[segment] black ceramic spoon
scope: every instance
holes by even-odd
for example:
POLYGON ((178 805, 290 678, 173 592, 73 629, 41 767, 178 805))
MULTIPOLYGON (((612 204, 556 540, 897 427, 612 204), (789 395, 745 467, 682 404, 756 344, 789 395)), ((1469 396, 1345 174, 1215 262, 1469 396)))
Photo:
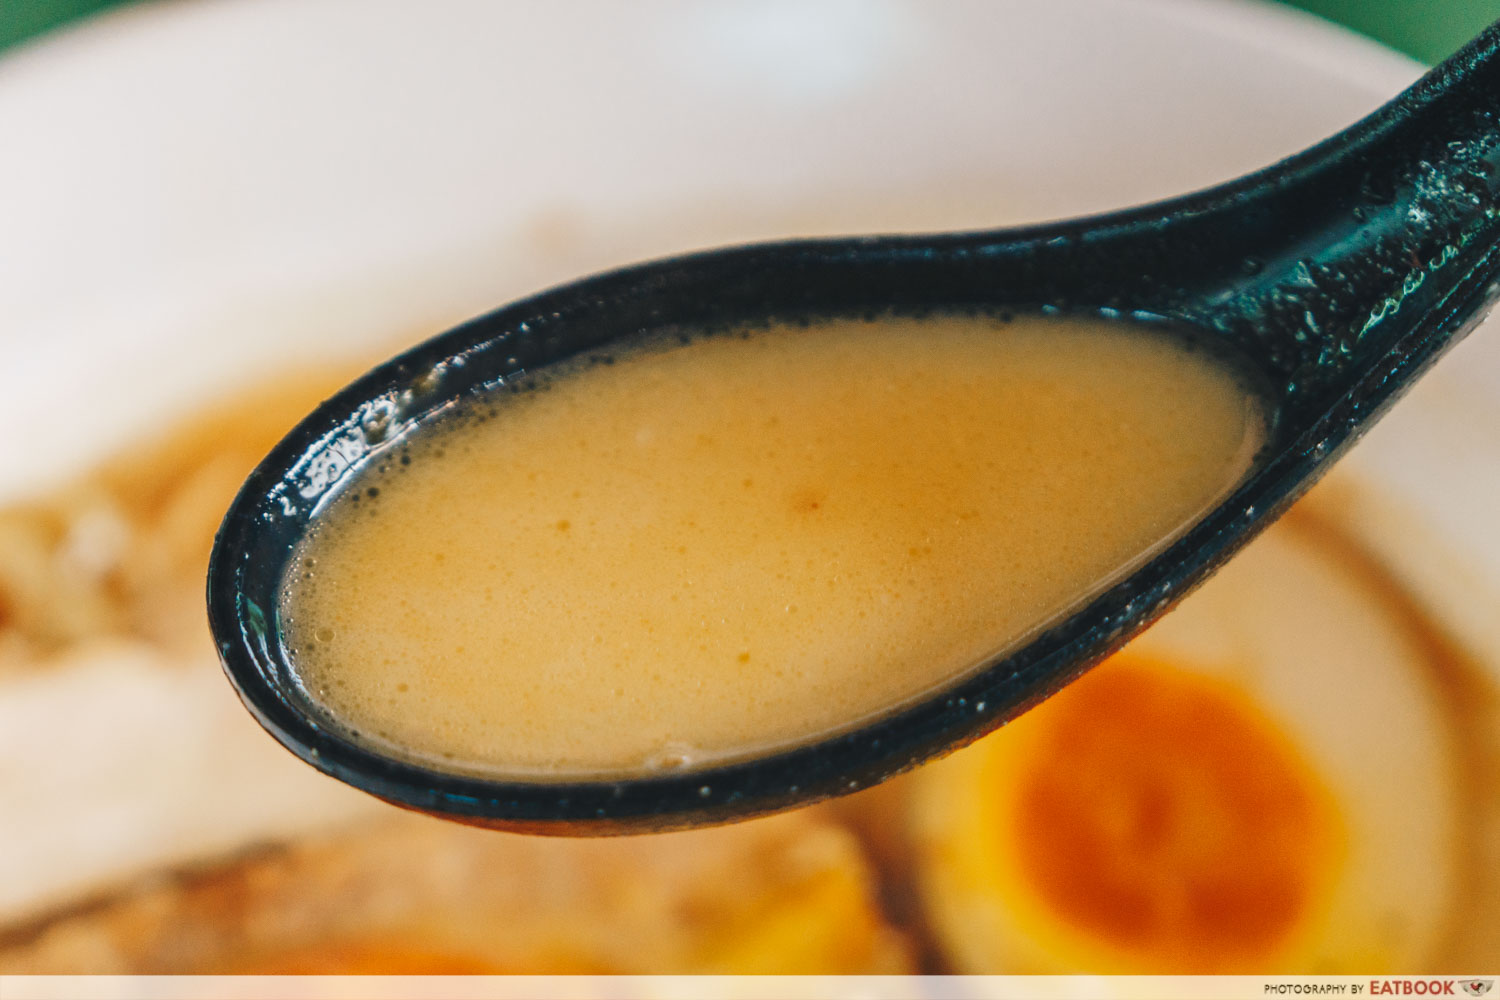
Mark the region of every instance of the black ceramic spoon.
POLYGON ((1481 318, 1500 290, 1500 28, 1499 22, 1393 102, 1334 138, 1257 174, 1204 192, 1111 215, 999 232, 814 240, 739 247, 662 261, 597 276, 497 310, 429 341, 368 373, 306 418, 252 473, 226 516, 215 544, 207 585, 211 626, 228 674, 250 711, 284 746, 326 773, 397 804, 472 823, 541 832, 587 834, 670 828, 747 817, 862 788, 978 737, 1058 690, 1151 622, 1272 521, 1428 367, 1481 318), (280 642, 275 608, 283 568, 319 503, 347 472, 447 402, 567 357, 672 327, 703 328, 766 319, 1003 308, 1156 319, 1194 328, 1259 368, 1276 415, 1263 461, 1232 495, 1146 564, 1028 643, 926 698, 845 733, 751 760, 629 780, 521 781, 455 775, 393 758, 349 735, 300 690, 280 642))

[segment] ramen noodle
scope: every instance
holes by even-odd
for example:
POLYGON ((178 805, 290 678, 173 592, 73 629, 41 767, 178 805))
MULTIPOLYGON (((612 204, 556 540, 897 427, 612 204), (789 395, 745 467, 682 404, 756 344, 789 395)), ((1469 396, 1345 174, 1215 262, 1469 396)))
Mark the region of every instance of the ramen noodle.
POLYGON ((204 649, 206 638, 201 587, 213 536, 228 504, 251 469, 291 426, 353 371, 334 369, 296 373, 255 387, 181 422, 167 433, 112 458, 97 469, 39 499, 0 509, 0 674, 45 665, 78 644, 127 636, 176 651, 204 649))

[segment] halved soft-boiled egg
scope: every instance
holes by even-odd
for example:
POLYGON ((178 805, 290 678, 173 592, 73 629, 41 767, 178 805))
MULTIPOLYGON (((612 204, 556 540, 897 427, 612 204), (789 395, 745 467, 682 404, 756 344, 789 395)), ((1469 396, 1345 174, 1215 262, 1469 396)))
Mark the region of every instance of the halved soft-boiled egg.
POLYGON ((953 967, 962 972, 1362 973, 1421 970, 1442 944, 1459 881, 1460 787, 1457 750, 1432 664, 1430 646, 1391 601, 1388 589, 1323 528, 1295 511, 1136 642, 1049 701, 993 735, 917 776, 914 807, 918 880, 937 943, 953 967))

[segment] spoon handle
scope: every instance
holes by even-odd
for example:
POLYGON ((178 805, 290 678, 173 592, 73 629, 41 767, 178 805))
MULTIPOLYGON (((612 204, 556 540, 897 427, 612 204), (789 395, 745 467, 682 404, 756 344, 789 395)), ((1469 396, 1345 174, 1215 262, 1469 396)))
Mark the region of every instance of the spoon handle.
POLYGON ((1343 418, 1364 425, 1371 405, 1381 410, 1437 356, 1476 325, 1500 292, 1500 22, 1496 21, 1470 44, 1379 111, 1318 146, 1225 188, 1191 199, 1173 212, 1177 250, 1198 231, 1220 240, 1232 235, 1237 260, 1210 251, 1196 256, 1206 264, 1195 277, 1224 289, 1217 297, 1187 294, 1182 318, 1216 327, 1233 341, 1250 341, 1283 384, 1288 405, 1323 410, 1359 382, 1374 382, 1343 418), (1237 233, 1226 234, 1212 223, 1224 211, 1239 219, 1237 233), (1225 270, 1236 266, 1242 277, 1226 279, 1225 270))

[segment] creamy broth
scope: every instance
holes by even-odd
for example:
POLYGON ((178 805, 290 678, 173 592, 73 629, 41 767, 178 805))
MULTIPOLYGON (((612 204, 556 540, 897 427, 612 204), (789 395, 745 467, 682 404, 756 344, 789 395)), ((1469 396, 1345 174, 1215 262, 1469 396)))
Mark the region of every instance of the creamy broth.
POLYGON ((322 509, 284 579, 279 619, 291 660, 310 697, 366 740, 449 769, 517 777, 644 773, 752 755, 844 729, 950 682, 1065 613, 1178 533, 1241 481, 1265 435, 1260 406, 1231 371, 1165 333, 1107 322, 950 317, 827 322, 697 338, 552 370, 519 394, 497 389, 391 445, 322 509))

